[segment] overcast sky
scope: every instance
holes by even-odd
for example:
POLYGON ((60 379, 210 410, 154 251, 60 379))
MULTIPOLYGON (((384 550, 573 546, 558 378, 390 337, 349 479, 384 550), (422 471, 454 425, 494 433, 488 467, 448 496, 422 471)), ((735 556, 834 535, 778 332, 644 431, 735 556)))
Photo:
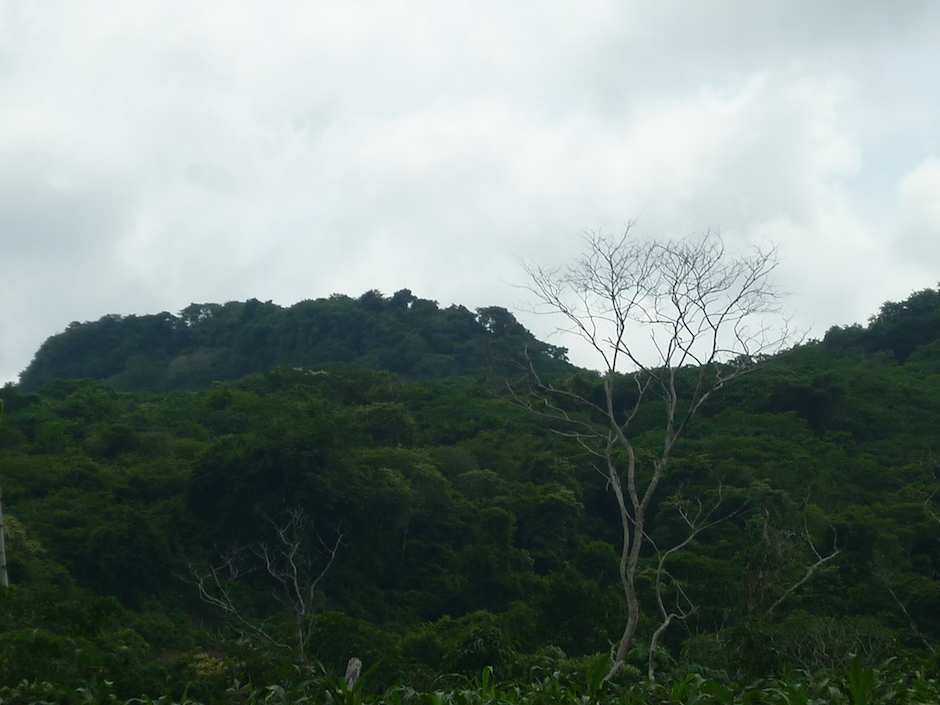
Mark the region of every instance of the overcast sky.
MULTIPOLYGON (((778 243, 783 259, 778 278, 796 320, 818 338, 831 325, 864 322, 886 300, 897 300, 940 282, 940 4, 934 0, 595 0, 561 1, 363 0, 0 0, 0 382, 16 379, 43 340, 75 321, 95 320, 105 314, 177 312, 190 303, 268 298, 285 306, 307 298, 407 288, 442 305, 500 305, 515 311, 525 302, 520 261, 563 262, 577 254, 584 230, 619 232, 631 219, 645 238, 673 238, 707 230, 721 231, 729 247, 768 241, 778 243)), ((519 319, 545 339, 553 322, 521 313, 519 319)))

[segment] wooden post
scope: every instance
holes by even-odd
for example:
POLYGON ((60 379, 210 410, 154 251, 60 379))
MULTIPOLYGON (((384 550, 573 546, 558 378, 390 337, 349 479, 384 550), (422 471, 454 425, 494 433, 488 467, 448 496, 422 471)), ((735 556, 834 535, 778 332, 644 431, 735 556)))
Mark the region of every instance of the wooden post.
POLYGON ((349 660, 346 671, 345 678, 347 689, 351 691, 357 683, 360 677, 362 667, 362 663, 360 659, 354 657, 349 660))

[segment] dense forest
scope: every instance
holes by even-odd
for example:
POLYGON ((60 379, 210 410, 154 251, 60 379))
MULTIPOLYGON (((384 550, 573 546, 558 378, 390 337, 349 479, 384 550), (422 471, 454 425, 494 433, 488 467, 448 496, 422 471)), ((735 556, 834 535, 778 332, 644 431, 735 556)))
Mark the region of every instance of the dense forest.
MULTIPOLYGON (((886 303, 867 324, 842 327, 778 353, 716 394, 691 423, 650 510, 649 537, 652 546, 678 546, 691 513, 706 506, 713 520, 676 552, 644 552, 637 585, 650 605, 657 593, 683 610, 649 659, 650 637, 663 620, 646 610, 627 667, 609 683, 601 681, 626 615, 619 575, 620 517, 606 481, 586 448, 521 403, 512 382, 532 372, 584 398, 602 398, 602 376, 567 364, 564 350, 538 341, 504 309, 441 308, 406 291, 301 302, 287 309, 257 301, 192 305, 176 315, 107 317, 74 325, 45 342, 17 384, 1 389, 0 470, 10 587, 0 589, 0 702, 333 702, 356 703, 381 697, 398 703, 551 702, 935 702, 940 620, 940 290, 924 290, 899 303, 886 303), (362 659, 367 675, 350 691, 340 680, 350 656, 362 659)), ((633 430, 638 455, 653 455, 662 431, 653 413, 637 417, 633 430)))
POLYGON ((21 376, 19 388, 31 392, 56 379, 90 378, 104 380, 119 391, 167 391, 207 388, 212 382, 233 380, 283 365, 313 367, 337 361, 422 379, 486 373, 511 374, 522 350, 542 369, 551 372, 574 371, 564 360, 565 350, 538 341, 502 307, 487 307, 474 313, 459 305, 440 310, 436 302, 415 297, 408 289, 386 298, 374 289, 355 299, 338 294, 326 299, 303 301, 285 309, 273 303, 254 300, 216 304, 192 304, 176 315, 168 313, 140 316, 105 316, 96 322, 72 323, 64 333, 48 338, 21 376))

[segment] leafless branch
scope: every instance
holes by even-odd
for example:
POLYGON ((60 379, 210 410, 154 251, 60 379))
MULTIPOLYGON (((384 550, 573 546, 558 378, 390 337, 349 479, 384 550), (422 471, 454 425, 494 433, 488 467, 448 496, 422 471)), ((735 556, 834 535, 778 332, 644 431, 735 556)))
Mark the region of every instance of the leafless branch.
POLYGON ((295 647, 299 660, 304 662, 310 633, 310 617, 316 612, 320 584, 332 566, 345 534, 340 530, 336 531, 335 541, 327 542, 313 527, 311 521, 302 509, 286 510, 280 517, 268 518, 274 533, 272 542, 258 542, 246 547, 233 547, 220 553, 220 561, 217 565, 199 568, 191 564, 189 568, 190 577, 185 579, 196 586, 202 599, 226 613, 256 638, 283 647, 288 646, 272 638, 267 619, 257 622, 247 618, 232 595, 230 585, 252 572, 261 571, 277 585, 272 596, 289 610, 294 619, 295 647))
POLYGON ((875 567, 875 575, 878 581, 883 585, 890 595, 907 621, 912 634, 923 644, 926 649, 932 653, 936 650, 934 644, 936 640, 930 639, 922 632, 913 617, 910 613, 905 602, 901 600, 891 583, 891 573, 889 569, 878 560, 875 567))
POLYGON ((256 621, 248 618, 231 593, 231 586, 234 581, 254 571, 245 564, 243 549, 231 548, 222 553, 219 564, 205 566, 198 566, 190 561, 188 565, 189 576, 180 576, 184 581, 196 586, 201 599, 228 615, 250 635, 257 639, 279 647, 287 648, 286 644, 281 643, 272 637, 267 627, 269 620, 256 621))
POLYGON ((673 555, 684 549, 704 531, 728 520, 737 514, 740 510, 736 509, 717 518, 712 518, 723 502, 723 488, 719 485, 717 499, 707 512, 700 498, 686 502, 680 497, 672 504, 688 529, 683 540, 664 551, 660 550, 653 539, 647 534, 646 538, 656 551, 658 559, 655 577, 655 597, 661 617, 661 623, 652 635, 648 660, 648 678, 652 681, 655 676, 655 655, 659 640, 674 620, 685 620, 698 609, 685 592, 680 583, 674 580, 665 568, 666 561, 673 555), (664 577, 670 579, 677 592, 675 610, 667 610, 663 597, 664 577))
POLYGON ((807 530, 805 537, 817 559, 814 563, 807 567, 807 569, 802 578, 789 587, 767 610, 768 615, 772 613, 781 604, 795 591, 801 587, 815 575, 817 571, 827 563, 835 558, 842 552, 837 546, 837 535, 834 535, 832 552, 825 556, 820 555, 807 530))

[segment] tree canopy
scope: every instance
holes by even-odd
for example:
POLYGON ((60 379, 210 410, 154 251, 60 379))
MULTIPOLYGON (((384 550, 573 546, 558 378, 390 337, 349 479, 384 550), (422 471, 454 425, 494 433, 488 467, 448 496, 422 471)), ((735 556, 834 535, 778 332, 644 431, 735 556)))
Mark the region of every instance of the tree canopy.
POLYGON ((419 299, 406 288, 387 298, 374 289, 357 298, 335 295, 325 299, 303 301, 287 308, 254 299, 223 304, 192 304, 180 312, 138 316, 107 315, 94 322, 72 323, 65 331, 46 340, 20 378, 20 388, 32 391, 56 379, 99 379, 122 391, 164 391, 205 388, 215 381, 233 380, 281 365, 312 368, 331 362, 349 363, 375 370, 386 370, 418 379, 441 378, 457 375, 513 374, 528 355, 547 374, 570 372, 565 350, 536 340, 505 308, 483 307, 474 312, 457 305, 442 309, 433 300, 419 299))

